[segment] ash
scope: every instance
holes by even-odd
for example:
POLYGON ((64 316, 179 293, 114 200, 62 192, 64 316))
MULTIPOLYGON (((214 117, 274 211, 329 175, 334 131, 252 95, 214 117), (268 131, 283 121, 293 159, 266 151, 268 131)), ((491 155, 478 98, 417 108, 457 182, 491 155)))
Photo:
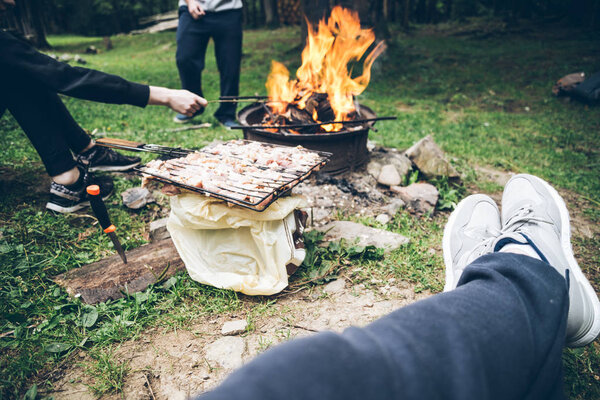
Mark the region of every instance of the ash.
POLYGON ((362 216, 377 216, 383 214, 393 217, 399 209, 404 206, 404 202, 400 199, 385 186, 378 183, 377 178, 378 171, 372 170, 367 166, 374 162, 379 163, 390 154, 397 154, 395 150, 390 150, 378 147, 372 150, 370 154, 371 162, 357 170, 335 175, 320 172, 315 174, 294 188, 294 193, 302 195, 307 198, 309 205, 308 213, 310 218, 309 223, 314 226, 323 226, 332 220, 337 219, 337 211, 362 216))

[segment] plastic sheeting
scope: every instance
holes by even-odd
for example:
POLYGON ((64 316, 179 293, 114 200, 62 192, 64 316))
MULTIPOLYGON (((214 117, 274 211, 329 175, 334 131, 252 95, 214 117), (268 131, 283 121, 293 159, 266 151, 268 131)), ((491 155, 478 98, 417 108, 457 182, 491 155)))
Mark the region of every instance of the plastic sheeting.
POLYGON ((250 295, 269 295, 277 293, 284 289, 288 284, 286 265, 293 260, 302 262, 303 253, 296 251, 292 237, 295 227, 293 211, 298 208, 306 207, 306 200, 298 195, 280 198, 261 213, 235 206, 229 207, 222 201, 192 194, 183 194, 171 197, 171 213, 167 224, 167 228, 191 278, 199 282, 221 288, 230 289, 250 295))

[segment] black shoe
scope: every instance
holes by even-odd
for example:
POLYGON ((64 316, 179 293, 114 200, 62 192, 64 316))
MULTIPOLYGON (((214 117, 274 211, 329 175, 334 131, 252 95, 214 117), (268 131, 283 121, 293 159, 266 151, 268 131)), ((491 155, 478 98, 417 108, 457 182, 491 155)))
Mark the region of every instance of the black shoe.
POLYGON ((112 192, 114 185, 112 179, 106 176, 102 177, 101 176, 95 177, 88 173, 83 166, 78 166, 80 173, 80 177, 77 182, 72 185, 62 185, 52 182, 50 189, 50 199, 46 205, 46 208, 61 213, 71 213, 86 207, 90 205, 86 189, 88 185, 95 184, 100 187, 100 193, 103 199, 108 198, 112 192))
POLYGON ((108 148, 96 145, 78 156, 78 161, 88 165, 88 169, 90 172, 99 171, 110 171, 114 172, 121 171, 127 171, 140 164, 141 160, 139 157, 128 157, 108 148))

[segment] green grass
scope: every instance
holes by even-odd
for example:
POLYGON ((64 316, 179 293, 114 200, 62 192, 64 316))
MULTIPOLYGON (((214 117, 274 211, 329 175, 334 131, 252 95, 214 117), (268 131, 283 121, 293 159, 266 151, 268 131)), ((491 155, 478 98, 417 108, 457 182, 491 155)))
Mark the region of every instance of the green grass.
MULTIPOLYGON (((371 84, 360 99, 380 115, 396 115, 399 120, 380 124, 369 137, 386 146, 405 148, 430 133, 467 177, 468 186, 497 192, 499 186, 477 178, 475 165, 539 175, 580 198, 585 216, 596 223, 600 217, 600 109, 550 97, 551 83, 567 73, 582 70, 591 73, 598 69, 600 37, 554 25, 530 30, 522 36, 496 35, 486 39, 450 36, 420 26, 411 36, 395 32, 387 51, 374 66, 371 84)), ((90 307, 72 299, 50 280, 52 276, 112 254, 112 247, 87 214, 55 215, 44 211, 48 181, 39 158, 14 120, 6 113, 0 120, 0 237, 0 333, 15 332, 0 338, 0 397, 15 398, 37 383, 36 389, 44 387, 55 369, 67 366, 74 352, 89 352, 95 361, 87 371, 94 379, 97 393, 118 391, 128 367, 107 357, 115 343, 137 338, 149 325, 180 330, 201 316, 246 308, 249 321, 268 308, 268 301, 254 300, 194 283, 184 273, 128 298, 90 307)), ((446 214, 418 219, 401 213, 383 228, 409 236, 412 242, 383 258, 371 249, 358 249, 347 243, 319 253, 315 263, 300 269, 292 284, 316 278, 310 285, 327 281, 339 274, 352 274, 352 279, 362 282, 393 277, 414 282, 419 290, 440 291, 443 285, 443 262, 439 250, 446 214)), ((161 86, 180 87, 174 60, 174 32, 149 35, 113 37, 114 50, 86 56, 83 50, 92 44, 102 50, 102 39, 73 36, 50 37, 53 53, 80 53, 89 62, 86 66, 121 75, 127 79, 161 86)), ((169 133, 173 113, 165 108, 105 105, 65 97, 65 104, 83 128, 112 136, 159 144, 198 147, 217 139, 239 138, 241 134, 216 127, 204 130, 169 133)), ((300 65, 298 28, 245 31, 241 94, 262 94, 271 58, 285 63, 292 71, 300 65)), ((571 399, 599 399, 600 350, 596 344, 577 351, 565 350, 566 386, 571 399)), ((116 195, 107 203, 114 223, 118 225, 126 250, 146 243, 145 225, 164 213, 165 204, 153 204, 138 213, 125 209, 116 195)), ((600 287, 600 247, 598 237, 575 240, 595 287, 600 287)), ((218 75, 210 45, 203 80, 207 99, 218 99, 218 75)), ((455 188, 442 181, 436 183, 442 190, 442 207, 449 208, 466 194, 463 187, 455 188)), ((139 184, 139 180, 121 176, 116 179, 118 192, 139 184)), ((216 105, 211 103, 201 119, 212 122, 216 105)), ((372 219, 359 219, 368 225, 382 227, 372 219)), ((342 218, 357 219, 341 212, 342 218)), ((272 345, 265 341, 260 348, 272 345)))

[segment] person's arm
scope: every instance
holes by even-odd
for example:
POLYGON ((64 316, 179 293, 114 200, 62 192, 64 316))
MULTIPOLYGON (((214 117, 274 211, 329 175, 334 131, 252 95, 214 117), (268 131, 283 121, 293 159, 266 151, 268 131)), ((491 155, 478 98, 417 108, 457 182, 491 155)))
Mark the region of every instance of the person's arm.
POLYGON ((144 107, 148 105, 165 105, 177 112, 187 115, 192 115, 199 109, 207 104, 206 100, 186 90, 177 90, 160 87, 151 87, 126 80, 118 76, 86 68, 72 67, 36 51, 33 47, 15 38, 10 34, 0 31, 0 53, 4 56, 0 57, 0 73, 35 81, 40 85, 62 94, 83 99, 114 104, 128 104, 144 107))
POLYGON ((128 81, 118 76, 86 68, 72 67, 65 63, 60 62, 35 50, 32 46, 15 38, 10 34, 0 31, 0 72, 8 75, 33 81, 53 91, 70 96, 88 100, 117 104, 129 104, 143 107, 147 105, 149 97, 149 86, 128 81))

